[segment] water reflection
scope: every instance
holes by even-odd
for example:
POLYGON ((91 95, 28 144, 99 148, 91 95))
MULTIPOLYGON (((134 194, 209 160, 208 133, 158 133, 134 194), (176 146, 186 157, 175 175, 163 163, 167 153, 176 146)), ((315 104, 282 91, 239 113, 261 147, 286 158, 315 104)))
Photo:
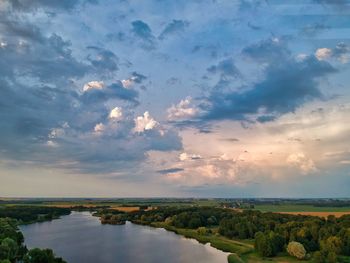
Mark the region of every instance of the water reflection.
POLYGON ((58 256, 62 257, 70 263, 125 263, 135 263, 139 262, 146 263, 190 263, 194 262, 209 263, 227 263, 227 254, 211 247, 209 244, 203 245, 194 240, 187 239, 162 229, 157 229, 145 226, 136 225, 128 222, 126 225, 117 226, 111 225, 101 225, 98 219, 87 212, 73 212, 70 216, 65 216, 58 220, 22 226, 21 229, 25 237, 25 242, 28 247, 52 248, 58 256))

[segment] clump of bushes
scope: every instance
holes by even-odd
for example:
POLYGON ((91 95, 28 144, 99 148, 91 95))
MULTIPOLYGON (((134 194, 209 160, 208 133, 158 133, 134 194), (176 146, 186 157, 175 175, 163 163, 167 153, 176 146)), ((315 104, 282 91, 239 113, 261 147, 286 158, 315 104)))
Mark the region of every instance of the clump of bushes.
POLYGON ((289 254, 290 255, 297 258, 298 259, 304 259, 306 256, 306 251, 304 247, 301 243, 293 241, 289 243, 287 247, 287 251, 289 254))

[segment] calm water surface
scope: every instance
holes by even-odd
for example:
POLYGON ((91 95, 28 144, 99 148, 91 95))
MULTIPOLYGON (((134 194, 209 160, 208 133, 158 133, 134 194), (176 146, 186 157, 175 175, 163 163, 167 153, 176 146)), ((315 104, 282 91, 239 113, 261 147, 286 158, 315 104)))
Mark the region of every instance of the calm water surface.
POLYGON ((70 263, 136 263, 140 262, 145 263, 192 263, 196 262, 205 263, 227 263, 227 253, 222 252, 208 245, 203 245, 192 239, 186 239, 171 232, 160 229, 137 225, 127 222, 127 224, 119 226, 109 225, 101 225, 98 218, 94 217, 88 212, 73 212, 72 214, 50 222, 37 223, 20 227, 25 239, 26 245, 30 248, 36 247, 45 248, 52 248, 57 256, 60 256, 70 263))

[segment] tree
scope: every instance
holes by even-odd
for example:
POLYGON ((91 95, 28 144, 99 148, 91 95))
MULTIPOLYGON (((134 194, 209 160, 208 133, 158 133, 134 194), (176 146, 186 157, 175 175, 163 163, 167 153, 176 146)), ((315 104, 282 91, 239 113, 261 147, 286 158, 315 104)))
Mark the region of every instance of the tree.
POLYGON ((211 233, 211 230, 206 228, 207 227, 200 227, 197 229, 197 233, 201 235, 207 235, 211 233))
POLYGON ((301 243, 293 241, 289 243, 287 247, 287 252, 292 256, 296 257, 298 259, 304 259, 306 255, 306 251, 304 247, 301 243))
POLYGON ((255 236, 255 248, 260 255, 268 257, 273 256, 273 249, 272 245, 270 241, 264 233, 260 232, 257 232, 255 236))
POLYGON ((52 250, 50 249, 43 249, 36 248, 29 250, 29 252, 25 255, 24 259, 24 263, 65 263, 65 261, 60 258, 56 258, 52 250))
POLYGON ((315 263, 324 263, 325 259, 321 252, 320 251, 316 251, 313 255, 313 259, 315 263))
POLYGON ((18 251, 18 247, 17 242, 10 238, 5 238, 1 243, 1 245, 8 248, 8 252, 6 260, 7 259, 11 260, 9 261, 14 261, 16 258, 18 251))
POLYGON ((255 236, 255 248, 257 251, 261 256, 272 257, 276 255, 279 252, 283 250, 284 240, 284 238, 280 235, 272 231, 271 231, 267 233, 257 232, 255 236))
POLYGON ((188 224, 188 227, 192 229, 199 228, 197 227, 201 226, 201 222, 200 218, 196 217, 192 218, 191 218, 188 224))
POLYGON ((172 225, 173 221, 171 217, 167 217, 165 220, 165 224, 170 225, 172 225))
POLYGON ((322 240, 321 243, 321 251, 318 251, 314 253, 314 261, 317 263, 325 263, 323 262, 332 263, 337 263, 338 261, 338 257, 337 255, 341 253, 342 247, 342 243, 340 238, 335 236, 331 236, 326 239, 327 240, 322 240))
POLYGON ((321 251, 327 252, 325 253, 327 254, 333 252, 336 254, 340 254, 340 253, 342 249, 342 243, 339 237, 335 236, 329 236, 325 241, 321 241, 321 251))
POLYGON ((3 260, 8 259, 9 249, 9 247, 4 245, 0 244, 0 260, 3 260))

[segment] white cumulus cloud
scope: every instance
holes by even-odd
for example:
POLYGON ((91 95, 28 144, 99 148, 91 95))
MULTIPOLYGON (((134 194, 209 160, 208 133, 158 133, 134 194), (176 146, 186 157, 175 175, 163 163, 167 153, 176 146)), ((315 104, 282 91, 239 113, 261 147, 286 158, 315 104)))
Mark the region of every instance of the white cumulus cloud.
POLYGON ((139 133, 143 132, 147 130, 151 130, 155 128, 159 123, 152 118, 148 111, 147 111, 142 115, 144 116, 138 116, 138 117, 134 119, 135 124, 134 131, 139 133))
POLYGON ((121 120, 123 116, 122 109, 120 107, 116 107, 112 109, 109 115, 109 118, 113 120, 121 120))
POLYGON ((96 133, 102 133, 105 129, 105 125, 103 123, 99 123, 95 125, 94 130, 96 133))
POLYGON ((328 48, 320 48, 316 50, 315 55, 316 56, 318 60, 324 60, 330 58, 332 55, 332 50, 328 48))
POLYGON ((187 97, 187 98, 180 101, 177 105, 173 105, 167 110, 168 114, 168 119, 170 120, 174 120, 183 119, 195 116, 198 112, 198 111, 195 107, 191 106, 191 97, 187 97))
POLYGON ((325 60, 331 57, 332 55, 332 50, 328 48, 320 48, 316 50, 315 55, 316 56, 318 60, 325 60))

